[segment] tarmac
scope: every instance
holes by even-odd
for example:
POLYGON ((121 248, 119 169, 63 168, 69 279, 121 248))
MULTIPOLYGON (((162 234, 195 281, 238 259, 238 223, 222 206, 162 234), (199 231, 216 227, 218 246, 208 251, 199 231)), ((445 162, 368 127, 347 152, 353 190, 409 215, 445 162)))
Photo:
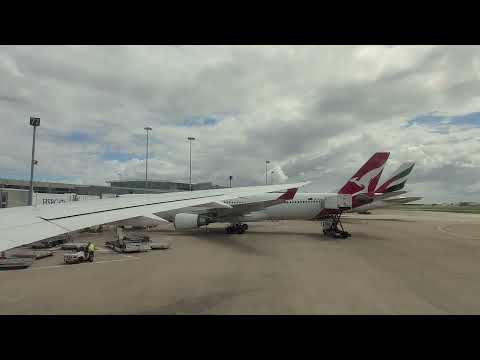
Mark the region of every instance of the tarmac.
POLYGON ((0 314, 308 314, 480 314, 480 214, 438 213, 423 211, 375 210, 369 215, 347 214, 342 225, 353 235, 346 239, 331 239, 324 236, 319 221, 270 221, 250 224, 246 234, 225 234, 223 224, 212 225, 207 229, 176 233, 172 225, 163 225, 148 232, 153 241, 172 241, 171 249, 129 254, 116 253, 104 247, 104 241, 113 239, 113 231, 96 234, 84 233, 75 235, 73 242, 93 240, 98 249, 94 263, 63 264, 63 250, 56 250, 52 257, 36 260, 30 268, 23 270, 0 271, 0 314))

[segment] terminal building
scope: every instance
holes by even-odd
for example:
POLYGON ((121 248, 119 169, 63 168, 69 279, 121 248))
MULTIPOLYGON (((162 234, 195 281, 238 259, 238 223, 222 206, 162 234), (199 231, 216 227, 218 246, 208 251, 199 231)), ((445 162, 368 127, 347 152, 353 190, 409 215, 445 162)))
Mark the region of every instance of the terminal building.
MULTIPOLYGON (((35 194, 33 197, 33 205, 41 205, 52 204, 60 202, 83 200, 116 196, 125 194, 160 193, 183 191, 189 191, 189 183, 154 180, 149 180, 145 189, 145 180, 116 180, 114 181, 107 181, 111 186, 89 185, 83 185, 53 182, 33 181, 33 189, 35 194)), ((0 208, 8 207, 25 206, 28 204, 28 200, 29 180, 0 179, 0 208)), ((219 188, 223 188, 223 186, 214 185, 210 182, 192 184, 192 190, 203 190, 219 188)))
MULTIPOLYGON (((185 191, 189 191, 189 183, 178 182, 164 181, 152 180, 148 180, 146 186, 147 191, 158 192, 166 192, 185 191)), ((114 181, 107 181, 107 183, 110 183, 112 189, 132 189, 144 191, 145 189, 145 180, 116 180, 114 181)), ((202 183, 198 183, 192 184, 192 190, 205 190, 218 188, 222 188, 222 186, 214 185, 210 182, 206 182, 202 183)))

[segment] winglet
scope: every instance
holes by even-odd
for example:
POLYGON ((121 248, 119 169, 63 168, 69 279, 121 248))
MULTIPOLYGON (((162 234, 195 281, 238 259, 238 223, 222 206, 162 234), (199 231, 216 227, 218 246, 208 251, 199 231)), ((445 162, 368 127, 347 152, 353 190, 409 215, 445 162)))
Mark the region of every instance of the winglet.
POLYGON ((291 188, 289 189, 276 200, 289 200, 293 199, 298 189, 299 188, 291 188))

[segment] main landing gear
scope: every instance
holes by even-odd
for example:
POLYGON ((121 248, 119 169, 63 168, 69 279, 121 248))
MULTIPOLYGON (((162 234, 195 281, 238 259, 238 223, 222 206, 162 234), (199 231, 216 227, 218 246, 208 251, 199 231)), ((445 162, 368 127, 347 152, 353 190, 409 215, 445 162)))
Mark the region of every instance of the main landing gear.
POLYGON ((323 233, 327 236, 329 236, 335 238, 346 238, 351 236, 350 232, 345 231, 343 227, 340 219, 342 213, 340 212, 341 213, 331 215, 331 221, 327 221, 323 223, 323 233))
POLYGON ((246 224, 242 224, 238 223, 236 224, 232 224, 225 229, 226 233, 231 234, 235 233, 239 234, 243 234, 247 229, 248 231, 248 225, 246 224))

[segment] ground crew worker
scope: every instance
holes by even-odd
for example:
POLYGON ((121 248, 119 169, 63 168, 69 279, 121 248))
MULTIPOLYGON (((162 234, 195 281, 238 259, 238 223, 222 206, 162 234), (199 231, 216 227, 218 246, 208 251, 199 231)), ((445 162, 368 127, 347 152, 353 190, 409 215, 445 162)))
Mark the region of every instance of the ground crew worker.
POLYGON ((93 261, 94 258, 95 246, 92 242, 89 242, 87 248, 88 253, 89 257, 89 261, 93 261))

